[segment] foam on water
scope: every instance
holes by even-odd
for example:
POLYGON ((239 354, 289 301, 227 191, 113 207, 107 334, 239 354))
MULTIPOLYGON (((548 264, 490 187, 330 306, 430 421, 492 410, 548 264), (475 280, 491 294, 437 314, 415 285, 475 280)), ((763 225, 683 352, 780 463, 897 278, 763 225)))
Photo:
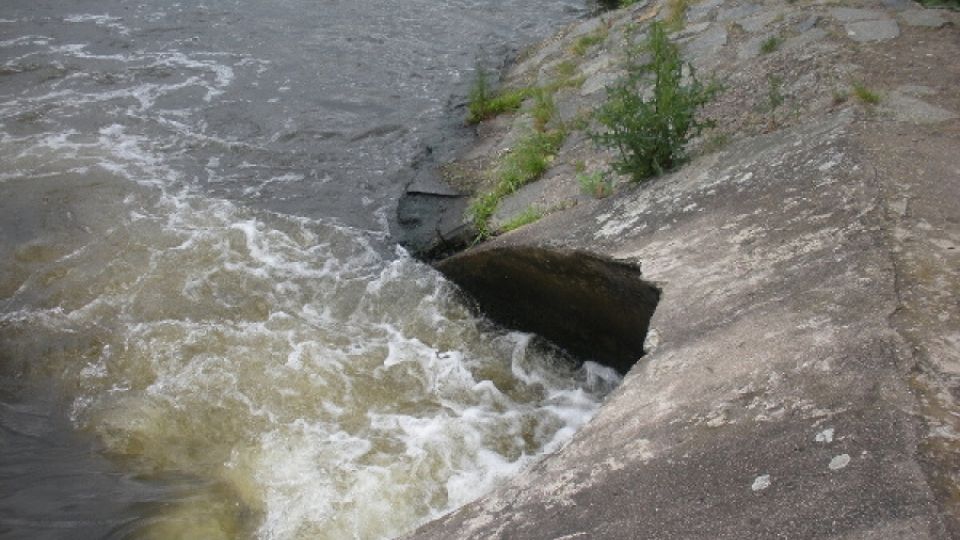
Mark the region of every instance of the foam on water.
POLYGON ((74 221, 78 227, 63 231, 39 231, 8 253, 19 269, 6 270, 0 330, 7 372, 54 376, 69 389, 72 422, 79 428, 96 434, 109 452, 145 474, 173 471, 201 479, 209 489, 147 521, 140 533, 160 536, 230 534, 254 529, 260 538, 377 538, 394 534, 475 498, 546 451, 555 451, 589 418, 618 377, 589 364, 576 372, 556 353, 531 343, 531 336, 499 330, 474 317, 440 276, 401 252, 385 254, 375 247, 377 237, 326 222, 254 211, 194 192, 145 147, 148 142, 114 123, 90 137, 74 133, 5 139, 4 160, 11 170, 2 186, 9 190, 44 189, 33 184, 44 175, 55 180, 51 192, 77 191, 44 219, 74 221), (102 187, 113 200, 106 207, 87 204, 89 184, 74 182, 81 177, 102 187))
MULTIPOLYGON (((101 50, 101 46, 29 34, 0 42, 14 52, 2 67, 11 75, 40 74, 43 83, 0 93, 0 390, 17 393, 53 380, 75 428, 94 435, 117 464, 141 478, 186 483, 191 488, 150 511, 125 531, 135 537, 379 538, 392 536, 476 498, 542 455, 559 449, 595 412, 603 396, 620 381, 615 372, 588 362, 581 367, 532 336, 500 329, 471 314, 449 282, 400 250, 385 249, 386 210, 364 194, 362 204, 378 216, 381 232, 361 231, 328 219, 310 219, 260 210, 212 195, 202 187, 260 167, 264 180, 243 188, 250 197, 276 186, 331 180, 299 170, 267 167, 246 156, 266 143, 220 134, 195 117, 197 104, 221 101, 240 72, 262 74, 270 62, 207 50, 101 50), (197 169, 185 167, 197 147, 206 149, 197 169), (197 171, 205 171, 205 182, 194 182, 197 171)), ((125 19, 107 14, 69 14, 62 22, 77 26, 94 25, 124 38, 139 31, 125 19)))
MULTIPOLYGON (((203 502, 191 501, 150 525, 154 534, 195 534, 199 531, 230 530, 252 520, 261 538, 374 538, 394 534, 478 496, 545 450, 558 448, 597 408, 602 392, 585 393, 586 372, 573 373, 558 356, 532 346, 530 336, 500 331, 473 317, 442 278, 404 254, 385 260, 360 233, 320 222, 251 213, 226 201, 204 198, 185 190, 164 194, 153 183, 125 195, 126 215, 110 216, 110 223, 79 215, 90 231, 82 247, 44 261, 14 290, 0 319, 5 354, 23 363, 22 370, 55 374, 73 391, 71 419, 79 427, 96 433, 109 450, 146 472, 172 470, 210 481, 218 494, 203 502), (224 492, 234 505, 222 505, 224 492)), ((88 165, 103 182, 112 173, 155 167, 150 159, 124 163, 138 154, 135 139, 107 129, 117 163, 88 165)), ((42 245, 34 242, 12 254, 17 257, 42 245)))

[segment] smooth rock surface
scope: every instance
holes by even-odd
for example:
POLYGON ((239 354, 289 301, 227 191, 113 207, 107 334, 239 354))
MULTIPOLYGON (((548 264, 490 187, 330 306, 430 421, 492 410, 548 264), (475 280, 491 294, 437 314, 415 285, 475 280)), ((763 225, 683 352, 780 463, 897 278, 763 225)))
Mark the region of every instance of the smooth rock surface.
MULTIPOLYGON (((583 200, 481 246, 480 250, 574 250, 641 264, 643 277, 662 291, 647 335, 645 353, 596 417, 566 447, 482 499, 422 527, 411 538, 608 539, 742 539, 746 538, 943 539, 960 537, 960 273, 960 125, 952 115, 960 110, 958 14, 940 12, 949 22, 935 31, 906 29, 898 38, 856 43, 843 34, 845 24, 890 25, 903 6, 874 1, 855 7, 779 2, 762 7, 785 12, 756 31, 732 30, 719 41, 716 21, 693 38, 685 36, 687 59, 723 77, 726 89, 704 113, 716 119, 728 142, 708 151, 699 140, 691 144, 693 159, 681 169, 637 185, 623 181, 612 198, 583 200), (736 55, 744 44, 781 31, 788 40, 770 55, 736 55), (883 97, 876 106, 851 98, 850 81, 860 81, 883 97), (768 92, 771 76, 780 82, 784 103, 771 109, 768 92), (793 24, 818 20, 797 36, 793 24), (688 47, 713 32, 709 46, 688 47)), ((589 171, 602 169, 614 156, 574 137, 559 154, 551 172, 516 196, 543 199, 569 188, 571 164, 581 161, 589 171)), ((737 0, 716 0, 691 7, 689 22, 740 9, 737 0)), ((612 19, 613 29, 636 22, 643 12, 612 19)), ((595 61, 618 54, 616 49, 598 52, 595 61)), ((520 70, 507 77, 524 80, 520 70)))
POLYGON ((864 42, 883 41, 893 39, 899 36, 899 27, 895 21, 888 19, 882 19, 880 20, 874 20, 853 22, 845 25, 845 29, 848 36, 855 41, 860 42, 864 42))
POLYGON ((899 14, 902 21, 909 26, 935 28, 939 28, 946 25, 947 21, 939 10, 925 9, 912 9, 914 10, 905 11, 899 14))
POLYGON ((900 121, 919 124, 927 124, 951 121, 960 118, 957 113, 928 103, 919 99, 902 94, 894 91, 883 99, 882 108, 892 114, 900 121))

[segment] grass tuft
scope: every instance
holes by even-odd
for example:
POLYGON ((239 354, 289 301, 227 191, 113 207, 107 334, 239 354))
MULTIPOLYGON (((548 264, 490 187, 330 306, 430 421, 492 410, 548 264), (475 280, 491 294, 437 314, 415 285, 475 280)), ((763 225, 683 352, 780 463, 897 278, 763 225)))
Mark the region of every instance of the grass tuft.
POLYGON ((693 3, 693 0, 667 0, 667 13, 664 22, 668 31, 679 31, 685 26, 686 12, 693 3))
POLYGON ((538 179, 549 167, 566 136, 566 132, 562 130, 556 130, 549 132, 532 132, 521 139, 515 146, 502 160, 496 171, 496 184, 492 190, 477 197, 468 209, 468 214, 478 232, 479 240, 488 237, 492 232, 489 227, 489 222, 501 200, 526 184, 538 179))
POLYGON ((960 11, 960 0, 918 0, 919 3, 925 7, 930 8, 945 8, 957 11, 960 11))
POLYGON ((861 101, 869 105, 877 105, 881 100, 881 96, 877 93, 869 89, 861 82, 854 82, 852 85, 852 93, 861 101))
POLYGON ((571 79, 576 75, 578 67, 576 63, 569 60, 565 60, 558 63, 555 69, 558 76, 562 79, 571 79))
POLYGON ((570 48, 571 53, 577 56, 583 56, 592 47, 605 41, 608 35, 608 30, 604 27, 594 32, 578 37, 570 48))
POLYGON ((586 194, 598 199, 604 198, 612 194, 612 182, 609 175, 604 171, 595 171, 587 175, 584 171, 577 174, 576 178, 581 187, 582 191, 586 194))
POLYGON ((761 44, 760 49, 760 53, 765 55, 771 53, 775 51, 779 48, 783 41, 782 37, 776 36, 771 36, 765 40, 761 44))
POLYGON ((554 93, 548 89, 538 88, 533 91, 533 106, 531 110, 531 114, 533 118, 533 126, 536 131, 542 132, 546 131, 547 124, 553 119, 556 113, 556 108, 554 98, 554 93))
POLYGON ((545 215, 545 212, 535 207, 531 206, 501 226, 500 233, 506 233, 512 231, 529 224, 537 221, 545 215))
POLYGON ((475 124, 501 114, 519 109, 523 102, 530 94, 531 90, 527 88, 510 89, 495 93, 490 88, 487 72, 481 67, 477 66, 475 78, 469 94, 467 124, 475 124))

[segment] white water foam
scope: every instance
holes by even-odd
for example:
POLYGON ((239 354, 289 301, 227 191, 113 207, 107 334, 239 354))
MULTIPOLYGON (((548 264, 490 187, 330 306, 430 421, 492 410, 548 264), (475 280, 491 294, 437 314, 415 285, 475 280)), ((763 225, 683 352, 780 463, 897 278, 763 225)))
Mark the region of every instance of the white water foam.
MULTIPOLYGON (((33 270, 5 303, 18 308, 0 315, 5 340, 75 388, 71 417, 79 427, 96 433, 112 453, 136 457, 147 470, 176 470, 220 484, 243 513, 257 516, 256 535, 262 538, 386 538, 476 498, 541 455, 559 449, 595 411, 603 394, 618 381, 616 374, 588 363, 578 374, 549 352, 536 349, 528 335, 498 330, 471 315, 442 277, 400 251, 386 258, 365 234, 322 221, 259 213, 194 192, 147 147, 150 142, 116 124, 101 128, 94 138, 75 133, 4 139, 13 171, 3 185, 68 171, 111 185, 122 196, 106 206, 86 207, 81 196, 69 210, 88 232, 70 235, 72 247, 33 270), (42 345, 68 337, 82 342, 51 356, 42 345)), ((211 503, 191 503, 152 523, 158 534, 199 534, 214 521, 219 531, 238 518, 211 494, 211 503), (168 528, 185 520, 195 524, 193 529, 168 528)))
MULTIPOLYGON (((107 54, 91 52, 91 46, 30 35, 18 38, 10 46, 35 47, 4 63, 11 71, 34 69, 37 57, 49 56, 50 81, 35 91, 0 95, 0 119, 8 129, 0 135, 0 216, 11 237, 0 239, 0 350, 6 374, 59 381, 76 428, 92 433, 138 476, 180 474, 200 481, 189 500, 169 502, 161 514, 148 516, 141 534, 154 537, 387 538, 474 499, 544 454, 558 450, 595 413, 603 396, 619 382, 617 373, 589 362, 579 369, 529 335, 499 329, 471 314, 446 280, 402 251, 383 251, 383 234, 356 231, 333 222, 256 211, 200 192, 169 159, 194 144, 213 144, 224 153, 202 161, 214 182, 229 154, 238 152, 245 163, 251 142, 210 135, 190 119, 193 106, 172 106, 180 92, 194 92, 203 103, 215 102, 235 80, 234 68, 266 69, 263 61, 209 52, 131 51, 107 54), (75 118, 95 107, 106 112, 75 128, 55 123, 57 118, 75 118), (171 136, 158 141, 139 128, 160 124, 171 136), (88 64, 118 74, 107 85, 93 84, 99 73, 88 64), (126 78, 125 73, 140 71, 157 75, 126 78), (34 123, 17 120, 25 113, 36 114, 34 123)), ((121 34, 129 31, 121 18, 88 14, 67 17, 69 24, 93 24, 121 34)), ((271 173, 260 187, 305 182, 302 173, 271 173)))

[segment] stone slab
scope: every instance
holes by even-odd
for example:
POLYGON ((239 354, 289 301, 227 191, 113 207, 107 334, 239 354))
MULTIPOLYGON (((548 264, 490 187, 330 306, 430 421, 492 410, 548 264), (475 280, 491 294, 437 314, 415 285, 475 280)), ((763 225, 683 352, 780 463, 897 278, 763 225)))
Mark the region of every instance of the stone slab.
POLYGON ((569 445, 483 499, 423 527, 411 536, 418 539, 481 538, 541 539, 746 538, 946 538, 938 507, 913 450, 918 444, 912 393, 901 375, 904 353, 885 316, 896 309, 895 274, 889 261, 877 186, 852 135, 852 108, 831 117, 736 144, 622 196, 577 208, 507 234, 481 248, 561 245, 600 252, 621 260, 642 261, 643 278, 663 288, 660 302, 651 322, 652 348, 594 418, 569 445))
POLYGON ((916 98, 897 92, 892 92, 882 100, 882 108, 895 117, 899 121, 917 124, 931 124, 956 120, 960 117, 957 113, 931 104, 916 98))
POLYGON ((912 9, 898 14, 905 25, 916 27, 939 28, 945 26, 948 22, 942 10, 928 9, 912 9))
POLYGON ((893 39, 899 36, 899 27, 896 22, 891 19, 882 19, 880 20, 875 20, 852 22, 845 25, 845 30, 848 36, 853 40, 859 42, 870 42, 883 41, 893 39))
POLYGON ((840 7, 831 9, 829 13, 831 17, 840 22, 850 22, 872 20, 879 20, 889 18, 883 10, 840 7))

